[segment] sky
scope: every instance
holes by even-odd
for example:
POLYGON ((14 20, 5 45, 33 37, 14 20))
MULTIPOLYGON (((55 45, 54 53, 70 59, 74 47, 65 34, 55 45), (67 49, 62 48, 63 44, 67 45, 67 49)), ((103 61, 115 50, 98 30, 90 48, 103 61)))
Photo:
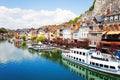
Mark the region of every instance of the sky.
POLYGON ((74 19, 77 15, 78 16, 83 13, 87 10, 88 10, 91 5, 93 4, 93 0, 0 0, 0 27, 4 27, 10 29, 15 29, 28 28, 35 27, 33 28, 38 28, 45 25, 51 25, 58 24, 56 25, 69 21, 70 19, 74 19))

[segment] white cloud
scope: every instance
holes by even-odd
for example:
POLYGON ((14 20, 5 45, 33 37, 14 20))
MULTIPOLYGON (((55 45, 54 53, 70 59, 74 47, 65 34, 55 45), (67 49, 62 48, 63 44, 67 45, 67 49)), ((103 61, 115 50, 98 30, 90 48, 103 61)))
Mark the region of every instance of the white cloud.
POLYGON ((57 9, 55 11, 41 10, 40 11, 34 10, 29 9, 29 10, 22 9, 18 8, 9 8, 2 6, 0 6, 0 27, 3 27, 11 29, 24 28, 28 28, 33 27, 37 28, 41 26, 46 25, 59 24, 67 21, 76 17, 77 15, 70 11, 69 10, 57 9))
POLYGON ((27 49, 23 51, 22 49, 16 49, 18 48, 14 49, 16 48, 12 45, 14 44, 3 43, 5 42, 2 43, 0 44, 5 46, 0 46, 1 51, 0 52, 0 63, 4 63, 5 64, 9 62, 20 62, 26 59, 27 60, 35 59, 37 56, 37 54, 33 55, 29 53, 27 49), (8 47, 10 48, 6 51, 5 51, 7 46, 8 47), (9 52, 9 53, 8 54, 8 52, 9 52), (18 52, 19 52, 19 53, 18 54, 18 52))

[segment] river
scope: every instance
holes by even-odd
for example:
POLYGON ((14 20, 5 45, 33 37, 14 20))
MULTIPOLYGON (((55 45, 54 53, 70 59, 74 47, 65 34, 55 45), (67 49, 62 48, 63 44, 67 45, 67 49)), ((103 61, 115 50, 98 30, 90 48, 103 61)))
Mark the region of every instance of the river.
POLYGON ((49 51, 38 52, 31 50, 27 49, 27 45, 26 47, 23 43, 16 42, 0 41, 0 80, 120 80, 120 78, 117 76, 110 75, 103 73, 98 72, 93 70, 88 69, 82 66, 66 60, 61 58, 60 51, 49 51))

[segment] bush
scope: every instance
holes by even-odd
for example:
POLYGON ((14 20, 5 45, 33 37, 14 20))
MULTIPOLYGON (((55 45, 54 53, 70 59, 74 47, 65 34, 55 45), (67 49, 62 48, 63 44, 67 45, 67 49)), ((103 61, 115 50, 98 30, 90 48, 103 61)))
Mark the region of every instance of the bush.
POLYGON ((24 35, 23 34, 22 39, 25 41, 26 40, 26 36, 24 35))
POLYGON ((45 38, 44 36, 40 36, 36 38, 36 41, 38 42, 42 42, 46 39, 45 38))

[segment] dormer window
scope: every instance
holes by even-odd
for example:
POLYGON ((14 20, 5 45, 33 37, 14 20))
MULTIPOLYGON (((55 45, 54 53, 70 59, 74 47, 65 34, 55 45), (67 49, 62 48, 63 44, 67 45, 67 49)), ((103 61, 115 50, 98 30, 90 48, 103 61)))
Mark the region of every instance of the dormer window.
POLYGON ((112 15, 110 18, 110 22, 112 22, 114 18, 113 17, 112 15))
POLYGON ((118 15, 115 15, 114 20, 117 21, 118 21, 118 15))

